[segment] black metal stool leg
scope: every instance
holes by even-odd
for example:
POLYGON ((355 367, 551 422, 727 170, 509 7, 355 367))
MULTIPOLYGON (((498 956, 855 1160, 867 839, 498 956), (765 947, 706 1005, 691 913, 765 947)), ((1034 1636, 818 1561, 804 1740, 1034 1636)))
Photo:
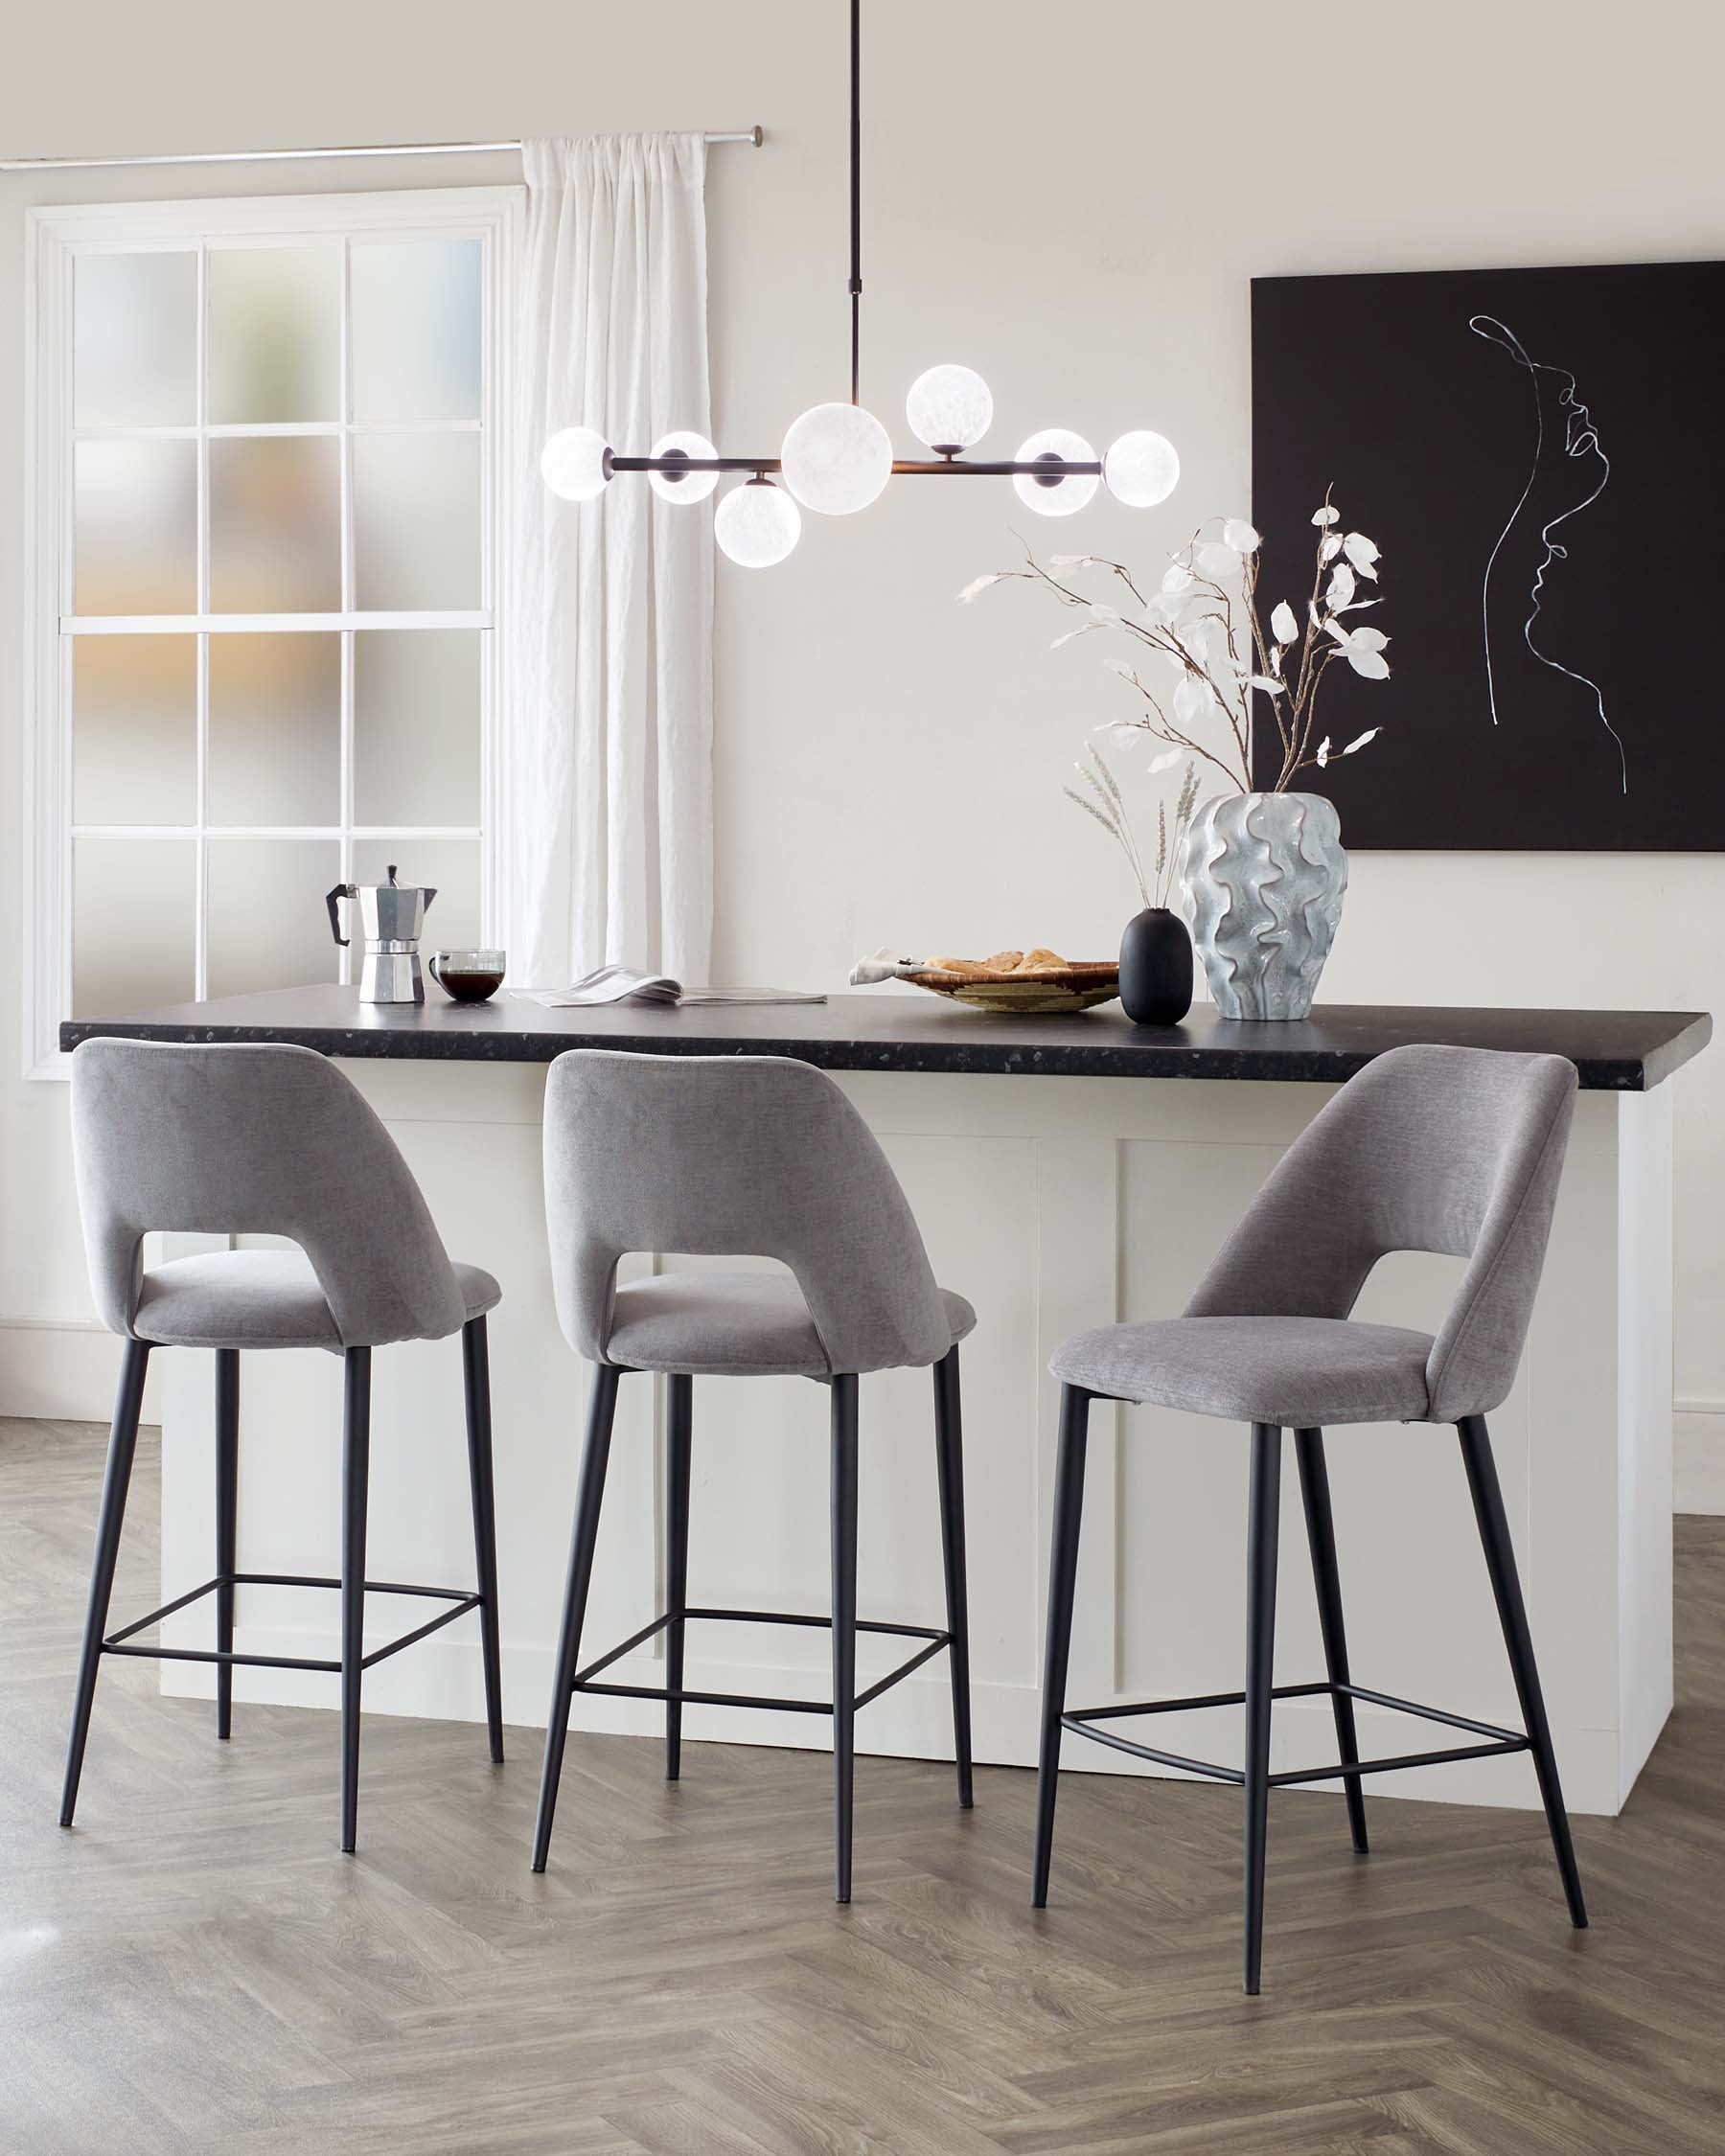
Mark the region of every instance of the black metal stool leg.
POLYGON ((366 1529, 368 1497, 371 1348, 350 1347, 344 1357, 343 1494, 341 1577, 341 1849, 352 1854, 356 1846, 356 1829, 365 1585, 366 1529))
POLYGON ((1249 1508, 1245 1761, 1244 1993, 1257 1995, 1260 1980, 1268 1817, 1269 1774, 1279 1502, 1281 1431, 1276 1425, 1253 1425, 1249 1508))
POLYGON ((485 1316, 470 1320, 462 1329, 464 1399, 471 1479, 477 1589, 482 1599, 478 1608, 490 1756, 493 1764, 503 1764, 499 1624, 488 1338, 485 1316))
POLYGON ((953 1699, 954 1755, 960 1808, 970 1809, 974 1803, 971 1726, 968 1611, 959 1368, 959 1352, 956 1344, 933 1367, 937 1463, 948 1631, 952 1634, 949 1656, 953 1699))
POLYGON ((846 1905, 851 1897, 854 1761, 858 1518, 858 1378, 854 1375, 837 1375, 831 1381, 831 1454, 832 1633, 835 1803, 835 1901, 846 1905))
MULTIPOLYGON (((1339 1572, 1322 1431, 1311 1427, 1295 1432, 1295 1442, 1328 1683, 1344 1686, 1351 1682, 1346 1649, 1339 1572)), ((1331 1694, 1340 1760, 1346 1765, 1357 1763, 1359 1756, 1353 1700, 1341 1692, 1331 1694)), ((1345 1780, 1347 1818, 1356 1853, 1369 1852, 1361 1779, 1356 1777, 1345 1780)))
POLYGON ((1042 1698, 1042 1727, 1033 1869, 1033 1908, 1046 1906, 1066 1691, 1081 1527, 1089 1411, 1092 1395, 1078 1387, 1063 1385, 1054 1502, 1042 1698))
MULTIPOLYGON (((666 1612, 673 1619, 666 1632, 666 1689, 673 1694, 680 1691, 684 1683, 688 1554, 692 1455, 692 1376, 673 1374, 668 1380, 666 1481, 666 1612)), ((679 1779, 682 1706, 675 1696, 666 1702, 665 1775, 668 1781, 679 1779)))
MULTIPOLYGON (((237 1569, 237 1494, 240 1384, 239 1350, 216 1349, 216 1567, 218 1582, 216 1596, 216 1645, 218 1652, 232 1653, 234 1643, 235 1592, 232 1576, 237 1569)), ((220 1662, 217 1665, 218 1737, 225 1741, 231 1735, 233 1665, 220 1662)))
POLYGON ((1476 1517, 1526 1730, 1529 1736, 1551 1836, 1573 1926, 1585 1929, 1588 1920, 1507 1522, 1484 1417, 1466 1417, 1457 1425, 1476 1517))
POLYGON ((150 1346, 142 1341, 126 1340, 116 1396, 99 1519, 72 1727, 70 1733, 60 1812, 60 1826, 72 1826, 118 1556, 150 1346))
POLYGON ((601 1364, 593 1368, 558 1653, 547 1720, 545 1747, 532 1856, 532 1870, 542 1873, 546 1866, 567 1731, 567 1721, 595 1550, 621 1368, 601 1364))

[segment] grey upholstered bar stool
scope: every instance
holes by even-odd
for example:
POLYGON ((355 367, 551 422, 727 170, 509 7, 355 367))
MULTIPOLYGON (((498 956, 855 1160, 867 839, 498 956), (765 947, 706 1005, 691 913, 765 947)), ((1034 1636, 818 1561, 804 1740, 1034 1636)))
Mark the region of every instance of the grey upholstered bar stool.
POLYGON ((343 1849, 355 1849, 362 1670, 472 1608, 479 1612, 491 1759, 502 1762, 498 1640, 486 1315, 501 1295, 490 1273, 449 1261, 418 1186, 385 1128, 341 1071, 315 1052, 292 1045, 194 1045, 96 1038, 73 1055, 72 1115, 80 1204, 98 1314, 126 1342, 110 1439, 61 1810, 61 1825, 72 1825, 100 1659, 109 1653, 215 1663, 219 1738, 230 1736, 232 1667, 246 1663, 340 1672, 343 1849), (475 1592, 365 1580, 371 1351, 385 1342, 444 1338, 461 1330, 477 1575, 475 1592), (340 1579, 240 1572, 237 1552, 239 1360, 242 1350, 322 1348, 345 1358, 342 1558, 340 1579), (149 1358, 156 1346, 213 1349, 216 1379, 216 1574, 209 1582, 109 1636, 105 1631, 149 1358), (341 1594, 341 1660, 334 1662, 234 1653, 235 1589, 244 1584, 338 1588, 341 1594), (362 1645, 366 1590, 448 1602, 436 1618, 367 1656, 362 1645), (158 1231, 288 1237, 298 1250, 226 1250, 141 1270, 141 1238, 158 1231), (143 1647, 134 1637, 162 1617, 213 1592, 216 1597, 216 1651, 143 1647))
POLYGON ((1529 1327, 1572 1118, 1576 1073, 1564 1059, 1426 1045, 1395 1049, 1368 1065, 1325 1106, 1276 1168, 1179 1319, 1107 1326, 1069 1340, 1051 1361, 1063 1395, 1046 1651, 1033 1904, 1046 1906, 1063 1728, 1144 1757, 1245 1786, 1245 1991, 1259 1987, 1268 1797, 1272 1786, 1344 1778, 1354 1848, 1368 1850, 1361 1774, 1488 1754, 1531 1751, 1573 1924, 1587 1918, 1485 1418, 1509 1392, 1529 1327), (1245 1693, 1070 1712, 1065 1704, 1090 1403, 1101 1397, 1252 1424, 1245 1693), (1322 1426, 1384 1421, 1455 1423, 1526 1730, 1525 1734, 1356 1687, 1349 1678, 1322 1426), (1274 1686, 1273 1661, 1280 1450, 1283 1428, 1294 1431, 1326 1664, 1326 1683, 1274 1686), (1468 1259, 1459 1292, 1436 1337, 1348 1317, 1377 1259, 1397 1250, 1444 1252, 1468 1259), (1119 1716, 1243 1702, 1247 1715, 1243 1772, 1139 1747, 1098 1726, 1119 1716), (1333 1704, 1340 1766, 1273 1776, 1268 1770, 1272 1699, 1328 1694, 1333 1704), (1437 1753, 1360 1762, 1353 1722, 1356 1698, 1440 1721, 1479 1741, 1437 1753))
POLYGON ((753 1057, 687 1058, 585 1050, 559 1056, 549 1070, 544 1112, 545 1191, 559 1319, 571 1345, 594 1365, 532 1862, 535 1872, 546 1867, 572 1692, 580 1690, 666 1701, 666 1778, 678 1777, 684 1702, 831 1712, 834 1722, 837 1901, 850 1900, 854 1710, 945 1648, 949 1650, 959 1805, 972 1804, 958 1343, 976 1324, 971 1305, 936 1285, 912 1214, 878 1143, 836 1083, 798 1061, 753 1057), (696 1376, 802 1375, 830 1388, 832 1607, 831 1618, 689 1607, 687 1586, 693 1382, 696 1376), (856 1617, 859 1376, 883 1369, 932 1365, 947 1628, 861 1621, 856 1617), (669 1375, 665 1614, 584 1668, 579 1656, 619 1380, 632 1370, 669 1375), (683 1686, 685 1625, 702 1617, 831 1625, 834 1699, 829 1704, 687 1691, 683 1686), (678 1272, 617 1287, 617 1260, 632 1252, 776 1257, 790 1275, 678 1272), (855 1636, 860 1629, 924 1642, 897 1670, 856 1696, 855 1636), (667 1637, 665 1686, 596 1682, 600 1672, 658 1633, 667 1637))

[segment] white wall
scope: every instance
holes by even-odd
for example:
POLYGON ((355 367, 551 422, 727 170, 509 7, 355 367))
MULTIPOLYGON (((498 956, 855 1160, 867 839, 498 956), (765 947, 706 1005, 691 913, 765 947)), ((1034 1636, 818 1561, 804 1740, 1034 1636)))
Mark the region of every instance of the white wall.
MULTIPOLYGON (((921 365, 951 356, 978 365, 996 388, 1000 443, 1064 422, 1103 442, 1132 423, 1161 426, 1180 444, 1185 477, 1166 510, 1137 516, 1100 501, 1081 521, 1083 542, 1153 561, 1201 516, 1248 502, 1248 279, 1254 273, 1714 257, 1725 250, 1725 144, 1714 110, 1725 29, 1711 4, 1389 6, 1339 22, 1252 0, 1225 11, 1108 0, 1053 12, 1022 0, 868 0, 865 24, 864 395, 903 437, 901 395, 921 365)), ((721 972, 826 984, 880 941, 978 950, 1037 939, 1080 955, 1106 952, 1129 903, 1119 872, 1057 789, 1086 725, 1112 708, 1108 682, 1086 649, 1049 655, 1047 618, 1012 590, 958 609, 952 593, 1013 553, 1011 496, 982 485, 940 493, 900 486, 864 517, 810 527, 790 564, 758 578, 722 564, 717 779, 721 972)), ((10 27, 0 90, 0 145, 9 155, 451 138, 763 123, 770 148, 714 151, 710 195, 718 426, 726 445, 771 445, 797 409, 842 391, 846 346, 842 0, 591 5, 304 4, 285 15, 101 0, 10 27)), ((1725 1002, 1725 862, 1714 857, 1360 856, 1324 995, 1334 999, 1716 1007, 1725 1002)), ((0 879, 0 1406, 87 1407, 91 1342, 33 1329, 87 1316, 59 1090, 16 1080, 18 889, 0 879)), ((1725 1421, 1724 1067, 1715 1053, 1678 1081, 1678 1394, 1696 1458, 1725 1421)), ((233 191, 231 170, 0 178, 0 496, 20 499, 20 234, 26 202, 233 191)), ((253 171, 246 187, 448 183, 444 162, 253 171)), ((17 848, 15 667, 0 673, 2 854, 17 848)), ((16 527, 7 521, 0 645, 17 645, 16 527)), ((513 159, 472 159, 473 180, 516 177, 513 159)))

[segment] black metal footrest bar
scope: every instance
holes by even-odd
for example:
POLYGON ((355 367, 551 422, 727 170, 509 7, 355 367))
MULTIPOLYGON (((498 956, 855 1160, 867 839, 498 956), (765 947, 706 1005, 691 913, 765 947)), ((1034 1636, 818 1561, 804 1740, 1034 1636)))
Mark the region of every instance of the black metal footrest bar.
POLYGON ((1511 1736, 1498 1742, 1441 1750, 1270 1775, 1267 1778, 1269 1787, 1278 1787, 1336 1778, 1351 1779, 1364 1775, 1522 1752, 1530 1750, 1530 1741, 1524 1736, 1511 1736))
MULTIPOLYGON (((240 1652, 126 1644, 138 1634, 223 1587, 280 1586, 339 1590, 339 1578, 311 1575, 263 1574, 239 1571, 218 1575, 106 1637, 102 1641, 102 1652, 138 1658, 338 1673, 342 1666, 339 1660, 260 1655, 240 1652)), ((484 1597, 474 1591, 366 1580, 364 1593, 410 1595, 448 1601, 451 1606, 419 1627, 363 1657, 360 1666, 368 1669, 481 1605, 484 1597)))
MULTIPOLYGON (((834 1712, 834 1703, 773 1695, 745 1695, 594 1682, 598 1674, 676 1623, 700 1619, 788 1625, 831 1630, 832 1617, 798 1614, 701 1607, 661 1615, 575 1674, 570 1690, 680 1704, 726 1706, 826 1714, 834 1712)), ((927 1643, 853 1700, 854 1709, 864 1707, 952 1644, 951 1631, 891 1622, 857 1618, 856 1631, 919 1640, 927 1643)))
MULTIPOLYGON (((1520 1732, 1350 1684, 1314 1683, 1272 1687, 1272 1700, 1344 1696, 1442 1724, 1491 1740, 1481 1744, 1274 1774, 1267 1778, 1271 1788, 1333 1779, 1352 1780, 1365 1775, 1531 1750, 1530 1738, 1520 1732)), ((1155 1763, 1233 1784, 1244 1783, 1243 1771, 1146 1747, 1095 1725, 1109 1720, 1246 1704, 1243 1690, 1160 1701, 1137 1703, 1063 1712, 1062 1726, 1108 1747, 1155 1763)))

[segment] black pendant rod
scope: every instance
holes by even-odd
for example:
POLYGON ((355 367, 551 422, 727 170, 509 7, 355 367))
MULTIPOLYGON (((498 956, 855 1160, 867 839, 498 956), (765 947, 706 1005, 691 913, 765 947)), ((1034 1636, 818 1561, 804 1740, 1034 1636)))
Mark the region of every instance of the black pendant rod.
MULTIPOLYGON (((851 403, 860 404, 861 184, 861 114, 860 109, 861 0, 850 0, 850 149, 849 167, 851 355, 851 403)), ((1070 461, 1046 454, 1034 460, 969 460, 953 455, 928 460, 893 460, 893 475, 1029 476, 1050 489, 1069 477, 1101 475, 1100 460, 1070 461)), ((759 480, 783 470, 779 457, 715 456, 707 459, 689 458, 678 451, 663 458, 620 455, 607 449, 605 463, 606 478, 617 472, 647 472, 677 476, 701 472, 749 472, 759 480)))
POLYGON ((849 184, 850 192, 850 215, 851 404, 860 404, 860 300, 862 291, 860 201, 861 142, 860 101, 860 23, 861 0, 850 0, 850 67, 851 107, 849 184))

